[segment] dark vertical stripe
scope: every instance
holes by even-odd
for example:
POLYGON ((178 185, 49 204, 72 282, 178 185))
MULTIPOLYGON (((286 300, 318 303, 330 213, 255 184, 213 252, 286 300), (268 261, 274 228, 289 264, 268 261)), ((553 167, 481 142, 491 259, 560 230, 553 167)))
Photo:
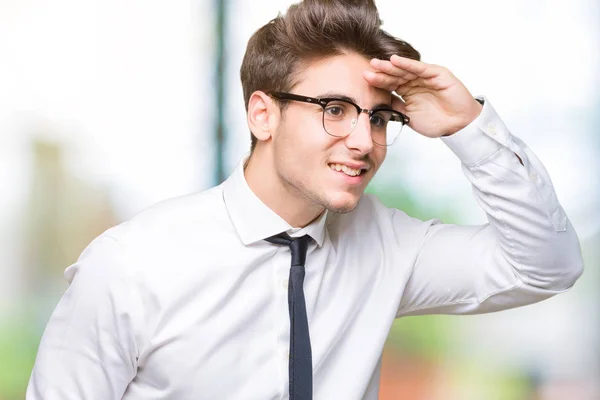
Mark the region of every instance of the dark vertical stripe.
POLYGON ((225 168, 224 164, 225 154, 225 128, 224 124, 225 96, 225 56, 226 26, 227 0, 216 0, 216 37, 217 41, 216 56, 216 101, 214 108, 216 115, 215 146, 215 183, 219 184, 225 180, 225 168))

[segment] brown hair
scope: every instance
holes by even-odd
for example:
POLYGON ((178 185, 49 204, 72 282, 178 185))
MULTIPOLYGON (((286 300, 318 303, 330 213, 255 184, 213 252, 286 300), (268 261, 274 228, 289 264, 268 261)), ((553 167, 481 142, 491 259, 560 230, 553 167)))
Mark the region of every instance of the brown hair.
MULTIPOLYGON (((289 7, 285 15, 279 15, 254 33, 248 43, 240 72, 246 110, 252 93, 258 90, 288 92, 296 85, 298 75, 301 71, 301 64, 313 60, 341 54, 348 51, 355 52, 368 58, 388 59, 394 54, 418 60, 420 56, 419 52, 406 42, 392 36, 380 28, 381 22, 374 0, 305 0, 289 7)), ((254 149, 257 139, 251 134, 251 153, 254 149)))

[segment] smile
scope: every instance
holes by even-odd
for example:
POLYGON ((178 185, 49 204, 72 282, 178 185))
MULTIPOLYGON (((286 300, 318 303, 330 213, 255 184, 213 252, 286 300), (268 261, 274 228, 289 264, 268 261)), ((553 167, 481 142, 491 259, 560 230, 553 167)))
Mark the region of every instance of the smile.
POLYGON ((342 164, 329 164, 329 167, 334 170, 340 172, 342 172, 347 175, 350 176, 354 177, 355 176, 359 176, 363 171, 363 169, 354 169, 342 164))

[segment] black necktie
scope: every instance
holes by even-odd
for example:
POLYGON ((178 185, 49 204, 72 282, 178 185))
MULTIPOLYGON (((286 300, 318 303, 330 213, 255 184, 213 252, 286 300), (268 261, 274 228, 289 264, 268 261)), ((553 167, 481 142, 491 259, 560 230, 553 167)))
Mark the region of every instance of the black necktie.
POLYGON ((312 357, 308 323, 303 286, 305 271, 304 267, 308 245, 311 239, 308 235, 297 238, 290 238, 287 234, 283 233, 264 240, 272 243, 289 246, 291 251, 291 265, 288 289, 288 302, 290 319, 289 388, 290 400, 312 400, 312 357))

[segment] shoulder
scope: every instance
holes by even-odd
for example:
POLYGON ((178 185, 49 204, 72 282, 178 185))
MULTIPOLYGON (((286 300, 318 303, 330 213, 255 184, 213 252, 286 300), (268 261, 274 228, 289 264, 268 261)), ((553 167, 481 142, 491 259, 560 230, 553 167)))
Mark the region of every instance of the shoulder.
POLYGON ((82 254, 80 258, 99 257, 105 258, 110 254, 120 259, 124 267, 128 269, 143 270, 146 274, 155 266, 169 267, 192 254, 197 254, 203 250, 203 246, 212 239, 223 240, 226 235, 234 231, 223 201, 221 185, 204 191, 166 200, 151 206, 124 222, 107 230, 89 244, 82 254))
POLYGON ((90 310, 94 308, 94 303, 109 305, 119 312, 131 312, 140 331, 140 337, 145 337, 149 329, 148 324, 152 325, 163 309, 177 301, 187 287, 203 280, 207 259, 215 258, 222 246, 214 245, 219 241, 227 241, 236 236, 233 229, 223 203, 221 187, 216 187, 206 191, 163 201, 139 213, 129 220, 109 229, 94 239, 83 251, 77 261, 66 269, 64 275, 70 286, 71 298, 89 305, 90 310))
POLYGON ((223 201, 221 185, 207 190, 179 197, 168 199, 153 205, 137 214, 130 219, 108 230, 104 234, 113 238, 124 246, 130 246, 139 241, 149 244, 153 241, 167 240, 169 238, 179 239, 180 236, 186 236, 203 232, 222 225, 223 220, 228 218, 223 201))

